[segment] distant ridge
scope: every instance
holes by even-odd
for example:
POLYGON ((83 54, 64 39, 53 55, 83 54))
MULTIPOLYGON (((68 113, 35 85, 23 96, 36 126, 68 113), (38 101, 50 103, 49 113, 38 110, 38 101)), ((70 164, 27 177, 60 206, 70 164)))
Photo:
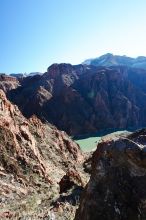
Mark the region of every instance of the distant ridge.
POLYGON ((125 56, 116 55, 110 54, 112 53, 108 53, 96 58, 90 59, 85 60, 82 64, 88 65, 101 66, 107 67, 112 66, 120 66, 118 65, 132 67, 137 68, 146 69, 146 57, 142 56, 140 56, 136 58, 129 57, 124 55, 125 56))
POLYGON ((42 75, 42 73, 38 72, 33 72, 29 73, 12 73, 9 75, 17 78, 22 77, 33 76, 38 75, 42 75))

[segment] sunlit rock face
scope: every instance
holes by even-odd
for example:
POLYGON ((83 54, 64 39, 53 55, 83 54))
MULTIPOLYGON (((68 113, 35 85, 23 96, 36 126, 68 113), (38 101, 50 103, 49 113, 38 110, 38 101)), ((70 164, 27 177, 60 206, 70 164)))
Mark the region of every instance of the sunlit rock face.
POLYGON ((1 89, 5 92, 7 92, 13 89, 16 89, 20 84, 18 80, 14 77, 3 74, 0 74, 0 89, 1 89))
POLYGON ((146 130, 144 129, 129 135, 125 137, 116 138, 113 140, 107 140, 99 144, 93 156, 92 161, 92 172, 90 180, 86 187, 86 188, 81 200, 80 206, 76 214, 75 220, 118 220, 145 220, 146 218, 146 175, 146 130))
POLYGON ((0 89, 0 201, 1 205, 0 214, 0 219, 7 218, 15 219, 24 218, 28 219, 49 218, 49 212, 55 213, 56 218, 64 219, 64 216, 74 216, 77 203, 72 207, 71 198, 69 203, 67 199, 62 201, 62 197, 60 198, 62 191, 68 193, 67 191, 70 190, 70 197, 74 199, 74 195, 72 195, 72 190, 78 189, 78 188, 82 190, 87 180, 87 178, 83 170, 82 164, 84 160, 84 156, 77 144, 72 141, 68 135, 64 132, 59 131, 56 127, 48 123, 43 124, 36 116, 32 116, 29 120, 22 115, 17 106, 8 101, 4 92, 0 89), (72 184, 68 185, 61 182, 64 176, 68 177, 72 184), (58 207, 58 210, 54 211, 57 200, 61 202, 61 207, 58 207))

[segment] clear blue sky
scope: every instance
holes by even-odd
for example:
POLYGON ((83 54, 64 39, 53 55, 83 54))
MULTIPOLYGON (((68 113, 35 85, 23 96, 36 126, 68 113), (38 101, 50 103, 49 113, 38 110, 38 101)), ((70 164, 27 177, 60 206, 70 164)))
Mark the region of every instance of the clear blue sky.
POLYGON ((76 64, 81 62, 85 59, 98 56, 108 52, 116 54, 133 56, 146 55, 146 0, 0 0, 0 72, 4 72, 8 73, 13 72, 21 72, 46 71, 47 67, 53 63, 67 62, 69 63, 76 64))

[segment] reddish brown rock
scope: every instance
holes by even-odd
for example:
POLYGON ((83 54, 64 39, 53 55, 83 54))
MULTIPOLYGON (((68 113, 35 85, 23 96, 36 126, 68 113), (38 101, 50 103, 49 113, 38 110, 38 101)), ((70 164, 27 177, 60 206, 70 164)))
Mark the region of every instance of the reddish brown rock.
MULTIPOLYGON (((72 179, 78 177, 84 186, 87 180, 87 179, 82 168, 82 164, 84 160, 84 156, 77 144, 73 142, 67 134, 58 130, 57 128, 48 123, 44 124, 35 116, 33 116, 29 119, 27 119, 22 115, 17 106, 11 104, 7 99, 4 92, 0 89, 0 178, 0 193, 1 211, 0 216, 9 216, 10 214, 17 219, 22 216, 29 218, 38 219, 39 212, 45 215, 45 208, 44 201, 47 201, 48 210, 51 209, 51 203, 60 196, 59 183, 63 177, 67 173, 68 176, 72 175, 72 179), (7 210, 6 212, 2 210, 7 210)), ((56 215, 63 215, 63 213, 56 213, 56 215)), ((71 215, 70 210, 66 215, 71 215)), ((75 207, 74 210, 72 214, 75 214, 75 207)), ((73 206, 70 204, 69 209, 73 206)), ((79 181, 77 186, 80 186, 79 181)), ((64 206, 66 206, 64 202, 64 206)))
POLYGON ((67 190, 72 188, 74 186, 80 186, 84 187, 84 183, 83 183, 81 178, 79 174, 74 170, 68 170, 66 174, 63 177, 59 183, 60 189, 60 193, 66 192, 67 190))
POLYGON ((7 92, 13 89, 15 89, 20 85, 18 80, 14 77, 3 74, 1 74, 0 77, 0 89, 1 89, 5 92, 7 92))
POLYGON ((8 94, 9 98, 16 104, 17 104, 25 116, 30 117, 34 114, 38 116, 43 121, 48 121, 52 123, 60 129, 65 131, 69 134, 76 135, 94 132, 102 129, 113 128, 117 128, 124 129, 128 127, 141 127, 146 126, 146 113, 145 115, 146 107, 146 91, 145 87, 146 83, 146 70, 136 69, 124 67, 98 67, 83 65, 79 65, 73 66, 69 64, 54 64, 48 68, 48 70, 45 74, 41 76, 27 77, 21 82, 21 86, 14 90, 11 90, 8 94))
POLYGON ((76 215, 76 220, 97 220, 120 220, 118 219, 127 220, 146 220, 146 187, 145 189, 146 181, 146 130, 144 129, 124 137, 116 138, 112 140, 106 140, 106 142, 103 142, 98 145, 92 159, 92 172, 90 180, 86 187, 85 191, 82 197, 79 209, 76 215))

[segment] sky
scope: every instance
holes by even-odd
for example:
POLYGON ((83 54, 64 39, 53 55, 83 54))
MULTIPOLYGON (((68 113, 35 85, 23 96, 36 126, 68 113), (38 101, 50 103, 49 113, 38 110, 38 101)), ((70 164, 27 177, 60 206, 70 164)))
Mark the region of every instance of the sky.
POLYGON ((146 57, 146 0, 0 0, 0 73, 41 72, 45 72, 48 66, 49 66, 53 63, 59 63, 63 62, 67 63, 76 64, 80 63, 89 58, 97 57, 106 53, 112 53, 118 55, 125 55, 134 57, 142 55, 146 57))

